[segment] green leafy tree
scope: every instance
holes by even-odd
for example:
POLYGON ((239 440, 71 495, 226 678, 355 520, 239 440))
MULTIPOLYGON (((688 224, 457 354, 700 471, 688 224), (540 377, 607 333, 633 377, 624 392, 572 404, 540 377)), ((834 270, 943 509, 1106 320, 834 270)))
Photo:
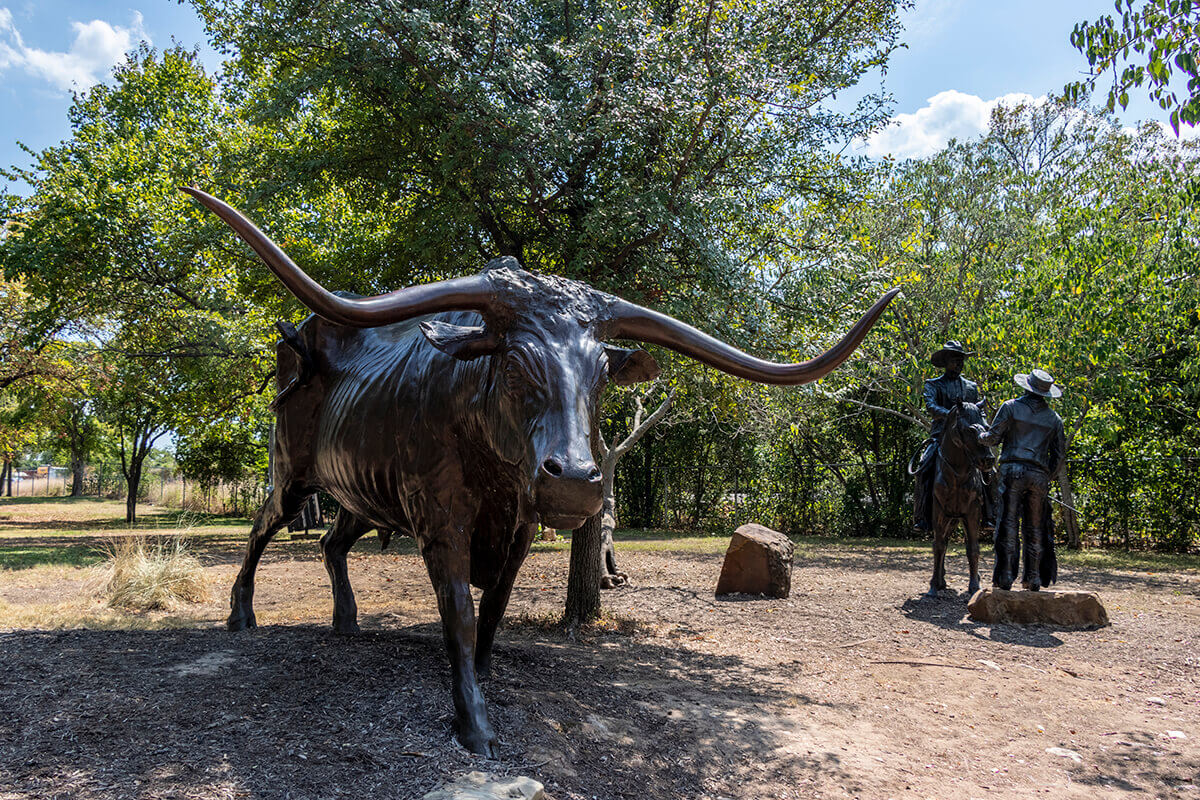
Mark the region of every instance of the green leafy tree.
POLYGON ((1093 21, 1080 22, 1073 30, 1070 38, 1072 45, 1087 57, 1092 74, 1085 80, 1069 83, 1065 91, 1073 98, 1084 93, 1106 73, 1112 73, 1112 83, 1107 94, 1107 109, 1112 112, 1118 105, 1123 109, 1128 106, 1130 91, 1145 88, 1149 98, 1169 113, 1170 123, 1178 135, 1180 123, 1193 126, 1200 120, 1200 4, 1192 0, 1114 0, 1116 16, 1104 15, 1093 21))
POLYGON ((730 241, 749 251, 754 233, 781 223, 795 199, 841 189, 846 169, 825 145, 865 132, 882 119, 883 96, 871 93, 851 112, 832 111, 825 102, 885 62, 899 35, 895 2, 616 3, 529 3, 504 8, 481 3, 271 3, 237 0, 195 0, 218 45, 236 50, 239 81, 262 125, 247 174, 276 205, 297 207, 302 196, 358 210, 347 223, 322 222, 318 248, 341 247, 342 256, 307 261, 330 269, 348 261, 364 272, 359 284, 398 285, 435 274, 456 273, 485 257, 515 255, 529 268, 565 273, 656 297, 674 293, 680 280, 709 285, 730 268, 730 241))
MULTIPOLYGON (((886 97, 873 91, 847 112, 828 101, 886 63, 899 35, 896 0, 830 0, 681 3, 595 1, 526 4, 349 2, 312 3, 250 0, 193 0, 218 45, 236 52, 237 86, 258 124, 236 180, 255 187, 247 192, 297 258, 325 281, 366 292, 461 272, 491 256, 514 255, 528 268, 565 274, 649 302, 739 341, 735 323, 714 324, 731 304, 761 295, 761 276, 777 253, 791 246, 795 209, 812 198, 843 195, 854 188, 852 167, 836 154, 836 145, 871 130, 885 115, 886 97)), ((571 580, 591 594, 598 590, 598 573, 571 580)), ((598 520, 578 537, 601 530, 598 520)), ((592 599, 572 607, 598 609, 592 599)))
POLYGON ((226 253, 222 228, 178 191, 180 186, 200 180, 221 162, 224 144, 237 143, 236 129, 212 82, 189 52, 176 48, 159 53, 142 47, 114 72, 114 81, 77 96, 71 108, 72 138, 39 154, 32 169, 13 169, 35 189, 28 198, 6 198, 7 235, 0 248, 0 271, 23 277, 30 294, 40 300, 29 334, 44 340, 65 326, 96 349, 104 363, 102 384, 95 389, 103 414, 115 430, 129 492, 127 517, 134 520, 143 462, 153 445, 167 430, 197 427, 204 419, 219 419, 264 388, 270 378, 270 326, 278 304, 256 302, 257 269, 242 286, 243 255, 226 253))
MULTIPOLYGON (((864 371, 840 370, 827 393, 838 403, 923 424, 919 388, 929 372, 928 353, 947 338, 961 339, 980 352, 969 371, 995 403, 1016 394, 1012 374, 1043 366, 1063 381, 1066 394, 1055 405, 1067 424, 1070 454, 1089 463, 1120 444, 1132 462, 1148 467, 1194 452, 1196 326, 1197 264, 1188 242, 1195 234, 1195 212, 1185 190, 1198 163, 1195 146, 1168 141, 1154 124, 1133 133, 1075 103, 1056 102, 997 109, 987 136, 954 144, 932 158, 900 167, 878 199, 847 215, 849 230, 868 241, 867 260, 886 265, 906 288, 896 314, 883 321, 865 345, 864 371)), ((1149 486, 1126 483, 1122 492, 1146 514, 1158 515, 1164 529, 1194 532, 1197 522, 1149 497, 1149 486)), ((1067 531, 1073 544, 1081 543, 1071 472, 1060 474, 1067 531)), ((1088 469, 1087 492, 1102 497, 1118 484, 1088 469)), ((1092 514, 1100 505, 1083 503, 1092 514)))

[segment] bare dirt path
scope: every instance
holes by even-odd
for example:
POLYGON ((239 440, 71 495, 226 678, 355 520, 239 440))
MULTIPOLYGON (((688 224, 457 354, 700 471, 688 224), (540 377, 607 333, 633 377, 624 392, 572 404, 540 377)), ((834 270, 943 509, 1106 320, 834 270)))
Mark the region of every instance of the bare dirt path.
MULTIPOLYGON (((227 552, 206 553, 217 589, 211 602, 158 622, 182 627, 163 630, 0 630, 0 798, 301 798, 348 797, 416 798, 467 769, 535 776, 556 800, 705 798, 1200 797, 1200 573, 1063 569, 1061 587, 1100 590, 1114 624, 1100 632, 982 626, 965 619, 965 595, 919 599, 928 582, 929 555, 910 548, 805 545, 799 549, 790 599, 717 599, 711 593, 721 566, 721 545, 678 553, 617 547, 635 586, 605 593, 607 620, 574 640, 550 625, 563 606, 568 554, 536 551, 523 569, 496 652, 496 673, 485 689, 503 749, 498 762, 471 756, 452 742, 448 671, 429 582, 412 547, 379 554, 374 539, 363 540, 351 558, 364 634, 344 639, 328 631, 328 585, 313 540, 295 539, 270 548, 258 581, 259 630, 231 636, 219 628, 234 567, 227 552)), ((78 574, 0 571, 0 598, 12 609, 34 610, 48 598, 80 589, 78 574)), ((952 587, 965 588, 965 561, 958 553, 947 566, 952 587)))

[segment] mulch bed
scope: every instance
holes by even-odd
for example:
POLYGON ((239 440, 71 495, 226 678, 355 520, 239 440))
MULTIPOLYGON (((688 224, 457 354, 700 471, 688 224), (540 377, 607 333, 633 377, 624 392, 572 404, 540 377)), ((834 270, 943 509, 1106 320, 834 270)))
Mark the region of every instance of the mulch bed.
MULTIPOLYGON (((1063 569, 1060 586, 1100 591, 1114 625, 1096 632, 982 625, 967 620, 965 593, 923 600, 931 558, 891 547, 809 547, 798 556, 790 599, 714 598, 721 554, 621 552, 634 586, 604 593, 607 618, 598 626, 571 637, 551 624, 563 607, 567 553, 535 553, 523 569, 497 649, 494 675, 484 688, 502 751, 496 762, 469 754, 452 740, 448 667, 429 583, 417 555, 377 554, 367 541, 350 558, 364 634, 347 639, 328 630, 328 585, 313 542, 268 552, 259 580, 258 608, 264 627, 237 635, 224 632, 222 597, 203 607, 200 627, 159 630, 0 631, 0 798, 417 798, 468 770, 533 776, 555 800, 846 797, 1199 797, 1200 753, 1200 576, 1194 573, 1120 573, 1063 569)), ((965 590, 965 560, 957 555, 947 566, 951 584, 965 590)), ((211 567, 226 586, 234 566, 221 562, 211 567)))

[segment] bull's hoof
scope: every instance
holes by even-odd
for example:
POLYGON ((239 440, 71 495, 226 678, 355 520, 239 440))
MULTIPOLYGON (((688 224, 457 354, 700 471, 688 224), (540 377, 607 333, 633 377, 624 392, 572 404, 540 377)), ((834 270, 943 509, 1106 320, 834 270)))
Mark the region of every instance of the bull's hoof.
POLYGON ((494 760, 499 757, 498 739, 488 726, 481 729, 474 729, 467 732, 459 731, 457 738, 460 743, 471 752, 494 760))
POLYGON ((334 617, 332 626, 336 634, 350 636, 359 634, 361 630, 355 618, 342 618, 334 617))
POLYGON ((973 596, 980 588, 980 582, 976 579, 972 579, 969 584, 968 591, 969 596, 973 596))
POLYGON ((257 627, 256 619, 253 612, 246 613, 234 611, 229 617, 226 622, 226 628, 230 631, 240 631, 257 627))
POLYGON ((932 586, 924 595, 924 597, 935 599, 939 597, 939 591, 936 587, 932 586))

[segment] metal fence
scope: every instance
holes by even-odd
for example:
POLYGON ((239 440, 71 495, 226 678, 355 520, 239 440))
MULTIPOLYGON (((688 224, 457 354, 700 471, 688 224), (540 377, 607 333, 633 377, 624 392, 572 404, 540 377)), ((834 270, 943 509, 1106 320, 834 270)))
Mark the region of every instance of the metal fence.
MULTIPOLYGON (((748 521, 758 521, 793 535, 923 538, 912 529, 912 479, 907 473, 907 462, 802 462, 741 479, 710 508, 700 526, 722 531, 748 521)), ((1068 464, 1083 546, 1190 553, 1200 548, 1200 455, 1168 457, 1154 456, 1070 459, 1068 464)), ((140 485, 141 502, 170 508, 249 517, 265 499, 266 485, 256 478, 208 485, 187 480, 172 470, 147 470, 140 485)), ((61 467, 15 470, 11 496, 68 496, 73 481, 69 470, 61 467)), ((88 468, 84 483, 84 496, 124 500, 126 489, 124 477, 115 465, 88 468)), ((666 482, 659 522, 669 528, 683 528, 696 523, 689 517, 693 497, 666 482)), ((1061 517, 1062 507, 1055 505, 1055 514, 1061 517)))
MULTIPOLYGON (((265 485, 260 479, 250 478, 241 481, 208 483, 190 481, 174 470, 153 469, 144 471, 139 488, 139 502, 169 508, 218 514, 250 516, 265 499, 265 485)), ((15 497, 68 497, 71 493, 74 477, 68 468, 54 466, 14 470, 10 494, 8 485, 0 486, 0 494, 15 497)), ((127 494, 127 482, 119 467, 110 464, 86 468, 84 475, 82 496, 105 499, 124 500, 127 494)))

